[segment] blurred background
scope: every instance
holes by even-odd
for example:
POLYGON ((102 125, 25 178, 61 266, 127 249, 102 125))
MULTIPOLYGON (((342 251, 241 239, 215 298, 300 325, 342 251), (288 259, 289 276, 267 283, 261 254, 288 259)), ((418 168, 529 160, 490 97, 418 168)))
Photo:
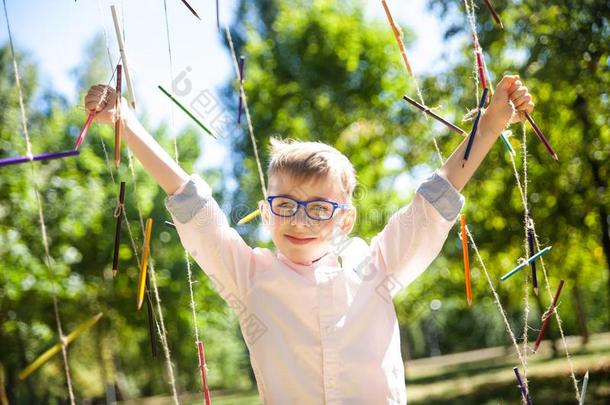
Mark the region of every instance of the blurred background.
MULTIPOLYGON (((416 80, 427 105, 468 131, 472 124, 461 119, 479 101, 471 33, 465 5, 474 5, 475 25, 493 84, 504 74, 519 74, 537 103, 533 116, 557 152, 560 161, 555 163, 529 126, 513 125, 509 141, 517 153, 513 159, 499 141, 465 189, 465 213, 483 263, 520 348, 527 337, 529 387, 534 403, 577 404, 572 371, 580 386, 587 369, 590 376, 585 404, 610 403, 610 298, 609 85, 610 2, 606 0, 494 0, 505 29, 498 28, 482 1, 388 0, 387 4, 400 25, 415 78, 408 77, 380 1, 280 0, 219 1, 219 25, 229 25, 237 54, 245 57, 244 80, 256 141, 265 166, 269 136, 318 140, 334 145, 349 157, 359 173, 355 201, 360 216, 353 233, 369 240, 382 229, 390 215, 411 200, 418 183, 441 164, 438 153, 447 158, 462 139, 403 102, 404 93, 418 100, 416 80), (539 264, 540 295, 532 293, 529 268, 501 283, 499 278, 527 255, 523 222, 524 207, 514 175, 526 169, 527 196, 541 246, 554 247, 544 258, 548 287, 539 264), (559 307, 565 341, 554 318, 538 353, 530 350, 560 278, 566 280, 559 307)), ((0 404, 70 403, 61 352, 22 382, 17 374, 59 340, 53 301, 54 296, 65 335, 101 311, 102 319, 68 347, 68 363, 77 403, 173 404, 163 353, 153 359, 146 310, 135 312, 138 252, 143 242, 143 220, 154 218, 151 250, 180 403, 202 403, 194 325, 204 343, 214 404, 260 404, 237 318, 196 264, 192 263, 196 316, 193 320, 188 290, 187 259, 176 233, 162 223, 170 218, 164 206, 165 194, 124 149, 118 171, 112 162, 114 131, 93 123, 77 157, 0 168, 0 404), (126 181, 125 214, 130 226, 123 226, 118 279, 111 277, 118 181, 126 181), (46 235, 41 230, 36 189, 43 209, 46 235), (43 237, 49 245, 47 262, 43 237)), ((33 154, 71 149, 87 117, 82 100, 90 85, 111 83, 119 54, 110 6, 116 5, 135 91, 137 114, 153 136, 187 171, 201 173, 212 186, 230 221, 250 244, 274 248, 258 219, 245 225, 236 224, 262 196, 245 117, 237 124, 238 81, 224 31, 218 29, 214 1, 188 0, 202 20, 197 19, 181 1, 5 1, 0 37, 0 158, 25 155, 26 149, 6 16, 10 25, 33 154), (163 85, 219 134, 213 140, 158 90, 163 85)), ((400 325, 409 404, 515 404, 521 401, 512 367, 522 367, 478 256, 470 249, 474 305, 466 304, 461 243, 456 225, 438 258, 421 277, 394 299, 400 325)))

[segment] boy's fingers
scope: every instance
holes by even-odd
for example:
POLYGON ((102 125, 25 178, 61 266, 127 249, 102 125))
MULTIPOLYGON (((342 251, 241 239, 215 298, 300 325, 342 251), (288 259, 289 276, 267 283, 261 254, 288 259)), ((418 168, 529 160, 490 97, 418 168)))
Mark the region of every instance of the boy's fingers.
POLYGON ((527 87, 522 85, 522 84, 518 79, 511 87, 508 92, 509 96, 510 97, 511 97, 516 93, 521 93, 526 92, 528 91, 527 87))
POLYGON ((498 83, 498 88, 504 90, 508 92, 516 81, 519 79, 519 75, 505 75, 501 80, 499 84, 498 83))
POLYGON ((108 104, 107 100, 102 98, 98 96, 88 96, 85 100, 85 104, 87 108, 94 109, 102 109, 108 104))
POLYGON ((521 86, 516 90, 509 94, 508 97, 509 98, 514 101, 515 100, 527 94, 527 87, 521 86))
POLYGON ((517 98, 513 100, 513 103, 516 109, 520 109, 521 106, 531 101, 531 96, 528 94, 521 97, 517 98))
POLYGON ((515 109, 518 111, 523 111, 532 112, 534 108, 535 104, 531 99, 526 99, 517 106, 516 104, 515 109))
POLYGON ((85 97, 85 108, 91 113, 97 113, 105 109, 109 102, 111 102, 115 96, 115 92, 113 88, 102 84, 97 84, 99 85, 92 86, 85 97))

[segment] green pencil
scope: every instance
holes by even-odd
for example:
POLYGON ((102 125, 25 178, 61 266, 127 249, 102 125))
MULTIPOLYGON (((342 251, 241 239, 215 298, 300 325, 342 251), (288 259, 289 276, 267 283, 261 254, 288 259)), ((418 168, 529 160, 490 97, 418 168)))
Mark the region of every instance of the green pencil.
POLYGON ((503 134, 501 134, 500 137, 505 146, 511 155, 515 156, 516 154, 516 153, 509 141, 507 137, 503 134))
POLYGON ((157 87, 167 96, 181 109, 192 119, 203 129, 210 135, 214 138, 216 139, 216 135, 214 134, 201 122, 185 107, 174 97, 160 85, 157 87))

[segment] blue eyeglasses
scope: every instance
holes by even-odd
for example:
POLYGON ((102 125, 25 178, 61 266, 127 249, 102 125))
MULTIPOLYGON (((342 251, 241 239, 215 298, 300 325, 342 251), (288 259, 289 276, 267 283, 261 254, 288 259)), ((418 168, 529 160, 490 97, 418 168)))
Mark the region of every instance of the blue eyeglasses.
POLYGON ((310 218, 316 220, 328 220, 332 218, 337 209, 342 209, 349 208, 351 204, 343 204, 324 199, 318 199, 306 201, 301 201, 287 196, 280 195, 276 196, 268 196, 267 200, 273 214, 282 217, 291 217, 296 214, 300 206, 303 206, 306 214, 310 218))

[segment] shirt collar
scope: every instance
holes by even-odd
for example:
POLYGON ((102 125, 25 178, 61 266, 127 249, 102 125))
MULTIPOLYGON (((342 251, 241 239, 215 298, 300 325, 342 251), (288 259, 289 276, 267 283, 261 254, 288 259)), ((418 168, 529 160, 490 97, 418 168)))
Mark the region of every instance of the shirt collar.
POLYGON ((318 259, 314 260, 310 265, 303 264, 299 264, 294 262, 278 251, 277 254, 278 259, 296 271, 300 273, 305 271, 309 272, 323 266, 330 267, 340 267, 338 256, 332 252, 327 253, 318 259))

